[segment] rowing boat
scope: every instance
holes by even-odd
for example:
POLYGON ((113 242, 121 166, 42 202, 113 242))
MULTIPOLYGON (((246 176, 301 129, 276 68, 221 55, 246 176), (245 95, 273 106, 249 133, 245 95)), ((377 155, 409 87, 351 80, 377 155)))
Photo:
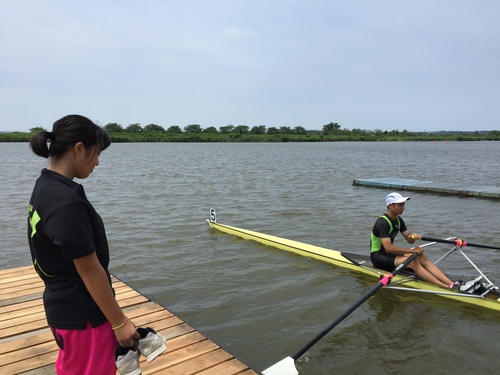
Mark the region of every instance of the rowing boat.
MULTIPOLYGON (((372 266, 369 256, 338 251, 266 234, 223 224, 217 222, 215 210, 210 209, 210 217, 207 221, 210 227, 225 233, 239 237, 303 256, 315 259, 337 266, 372 276, 380 279, 386 272, 372 266)), ((499 288, 492 283, 488 278, 464 253, 460 247, 455 246, 434 263, 439 264, 451 254, 457 252, 464 256, 467 260, 480 275, 465 284, 469 288, 465 290, 457 290, 445 289, 436 285, 418 279, 414 273, 408 271, 402 272, 394 277, 389 285, 383 288, 395 289, 432 294, 493 310, 500 310, 500 295, 499 288)), ((420 246, 426 246, 433 243, 428 243, 420 246)))

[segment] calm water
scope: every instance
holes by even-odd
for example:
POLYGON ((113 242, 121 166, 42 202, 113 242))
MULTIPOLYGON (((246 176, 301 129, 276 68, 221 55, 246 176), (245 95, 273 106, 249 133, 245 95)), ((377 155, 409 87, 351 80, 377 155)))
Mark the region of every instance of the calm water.
MULTIPOLYGON (((500 180, 500 143, 496 142, 410 143, 237 144, 114 144, 102 154, 101 164, 83 184, 90 199, 105 221, 112 254, 111 272, 173 312, 258 371, 297 351, 373 286, 373 281, 319 262, 212 231, 206 224, 209 208, 216 208, 219 222, 340 250, 363 253, 368 251, 369 233, 374 221, 384 210, 384 200, 387 190, 351 186, 353 178, 396 177, 471 185, 498 185, 500 180)), ((311 349, 297 364, 303 374, 406 374, 497 373, 496 359, 500 349, 500 320, 497 315, 479 310, 461 310, 462 306, 443 299, 382 290, 357 310, 311 349)), ((410 230, 434 237, 458 236, 472 242, 499 246, 499 201, 411 193, 404 216, 410 230)), ((31 153, 27 144, 0 144, 0 184, 1 202, 0 231, 3 255, 0 260, 1 269, 31 264, 26 239, 26 206, 35 180, 47 162, 31 153)), ((468 253, 493 281, 500 281, 500 252, 469 248, 468 253)), ((469 275, 473 272, 457 256, 442 267, 455 274, 469 275)), ((436 245, 426 253, 434 259, 446 252, 448 247, 436 245)))

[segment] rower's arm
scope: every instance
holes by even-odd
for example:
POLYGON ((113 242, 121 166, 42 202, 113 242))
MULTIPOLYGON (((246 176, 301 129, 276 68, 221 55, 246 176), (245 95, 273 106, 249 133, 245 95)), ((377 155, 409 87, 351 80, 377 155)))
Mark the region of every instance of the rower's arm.
POLYGON ((415 241, 421 239, 422 237, 421 235, 416 233, 412 233, 408 230, 405 231, 401 233, 405 238, 408 243, 411 244, 415 243, 415 241))
POLYGON ((396 255, 401 255, 413 253, 422 252, 423 250, 422 248, 418 247, 412 249, 408 248, 399 247, 392 244, 390 238, 386 237, 381 237, 382 244, 387 253, 393 254, 396 255))

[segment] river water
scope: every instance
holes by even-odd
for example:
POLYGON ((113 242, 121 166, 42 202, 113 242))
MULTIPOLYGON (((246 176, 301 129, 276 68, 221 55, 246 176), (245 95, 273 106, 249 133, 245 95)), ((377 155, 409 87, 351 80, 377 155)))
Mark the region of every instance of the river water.
MULTIPOLYGON (((88 179, 81 181, 89 198, 104 219, 111 251, 111 272, 155 301, 161 304, 256 370, 261 370, 297 351, 354 303, 374 285, 374 280, 317 261, 216 232, 206 225, 210 207, 217 209, 218 222, 344 251, 367 253, 371 226, 384 209, 384 199, 390 190, 351 186, 354 178, 394 177, 471 185, 498 185, 500 180, 500 142, 421 142, 353 143, 281 143, 277 144, 197 143, 114 144, 102 153, 99 165, 88 179)), ((382 290, 360 307, 296 362, 302 374, 411 374, 496 373, 500 341, 500 319, 497 313, 469 308, 443 298, 382 290)), ((499 201, 410 192, 404 217, 411 231, 432 237, 456 236, 472 242, 499 246, 499 201)), ((35 180, 48 161, 32 154, 27 143, 0 143, 0 192, 2 253, 0 270, 31 264, 26 236, 26 206, 35 180)), ((500 253, 490 250, 467 248, 468 254, 493 281, 500 281, 500 253)), ((468 276, 475 274, 460 257, 455 256, 442 266, 448 272, 468 276)), ((444 245, 435 245, 425 253, 435 260, 449 248, 444 245)))

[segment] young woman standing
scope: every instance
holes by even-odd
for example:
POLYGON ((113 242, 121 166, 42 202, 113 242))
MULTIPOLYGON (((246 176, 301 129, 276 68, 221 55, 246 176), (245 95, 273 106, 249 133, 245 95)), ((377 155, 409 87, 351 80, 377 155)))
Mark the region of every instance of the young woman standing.
POLYGON ((108 269, 109 259, 109 249, 102 219, 86 197, 83 186, 75 182, 73 178, 86 179, 99 163, 99 156, 110 144, 110 138, 104 130, 85 117, 78 115, 68 115, 55 122, 52 131, 42 131, 31 139, 30 146, 34 153, 45 158, 50 158, 50 163, 37 180, 28 206, 28 238, 33 262, 36 270, 45 283, 43 299, 47 320, 60 349, 56 363, 57 375, 117 374, 114 355, 118 344, 124 348, 133 348, 136 340, 141 338, 133 322, 124 315, 115 298, 108 269))

